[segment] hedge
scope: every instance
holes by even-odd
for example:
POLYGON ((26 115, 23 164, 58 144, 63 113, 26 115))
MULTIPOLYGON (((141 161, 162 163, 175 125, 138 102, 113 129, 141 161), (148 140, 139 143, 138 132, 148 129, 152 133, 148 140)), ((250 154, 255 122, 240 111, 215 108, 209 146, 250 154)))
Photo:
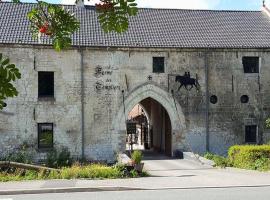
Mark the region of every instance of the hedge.
POLYGON ((270 145, 237 145, 230 147, 228 153, 229 162, 231 163, 233 167, 256 170, 265 171, 270 169, 270 145))

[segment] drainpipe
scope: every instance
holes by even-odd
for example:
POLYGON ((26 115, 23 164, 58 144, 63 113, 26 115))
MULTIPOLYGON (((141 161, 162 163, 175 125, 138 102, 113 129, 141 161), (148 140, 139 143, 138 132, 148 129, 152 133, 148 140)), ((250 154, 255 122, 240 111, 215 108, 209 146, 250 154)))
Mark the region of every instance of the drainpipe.
POLYGON ((85 144, 85 134, 84 129, 85 131, 85 125, 84 106, 85 93, 84 90, 85 86, 84 81, 84 71, 83 62, 84 60, 83 49, 79 48, 80 55, 81 59, 80 58, 81 76, 81 144, 82 142, 81 151, 81 156, 83 160, 85 156, 84 148, 85 144))
POLYGON ((206 138, 206 151, 209 151, 210 147, 209 149, 209 71, 208 64, 209 66, 208 58, 209 46, 205 51, 205 76, 206 92, 206 105, 205 118, 205 122, 206 138))

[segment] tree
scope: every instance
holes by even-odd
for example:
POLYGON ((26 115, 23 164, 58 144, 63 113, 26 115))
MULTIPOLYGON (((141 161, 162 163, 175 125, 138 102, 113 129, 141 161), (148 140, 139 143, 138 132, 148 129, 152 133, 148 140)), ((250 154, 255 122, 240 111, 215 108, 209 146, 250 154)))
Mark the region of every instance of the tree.
MULTIPOLYGON (((74 15, 68 11, 64 9, 64 7, 58 5, 52 4, 37 0, 37 4, 38 6, 28 13, 28 18, 31 23, 31 31, 34 37, 40 37, 41 35, 45 35, 51 38, 53 42, 54 48, 59 51, 70 46, 72 41, 71 39, 71 35, 78 30, 80 26, 78 21, 74 15)), ((137 4, 134 0, 100 0, 100 3, 96 4, 96 10, 99 14, 98 18, 102 28, 106 32, 115 32, 120 33, 125 32, 128 28, 129 23, 127 17, 136 15, 138 11, 137 4)), ((17 2, 19 0, 12 0, 17 2)))
MULTIPOLYGON (((30 11, 27 16, 31 23, 31 30, 33 37, 39 38, 44 35, 52 39, 53 43, 54 49, 58 51, 70 47, 72 41, 70 36, 79 29, 80 25, 78 21, 74 15, 68 11, 64 9, 64 7, 58 5, 52 4, 37 0, 37 7, 30 11)), ((125 32, 128 28, 129 23, 127 17, 136 15, 138 11, 136 0, 100 0, 100 3, 96 4, 96 10, 99 14, 98 19, 104 32, 115 32, 120 33, 125 32)), ((22 78, 18 68, 14 64, 10 64, 9 58, 3 58, 1 53, 0 56, 0 111, 7 105, 4 101, 9 97, 13 97, 18 95, 18 92, 12 83, 17 79, 22 78)), ((20 0, 11 0, 15 3, 20 3, 20 0)))
POLYGON ((13 82, 17 79, 21 79, 21 75, 18 69, 14 64, 10 64, 10 62, 8 58, 3 58, 2 54, 0 54, 0 110, 1 110, 6 106, 6 102, 5 104, 4 100, 9 97, 13 97, 18 95, 18 93, 16 89, 13 85, 12 82, 13 82))

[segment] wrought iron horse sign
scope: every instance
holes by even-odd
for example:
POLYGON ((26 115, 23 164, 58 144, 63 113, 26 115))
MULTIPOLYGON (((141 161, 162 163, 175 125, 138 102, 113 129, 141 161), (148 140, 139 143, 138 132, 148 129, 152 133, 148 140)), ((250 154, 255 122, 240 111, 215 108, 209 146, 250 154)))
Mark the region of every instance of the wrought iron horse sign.
POLYGON ((175 80, 175 82, 179 82, 180 84, 179 89, 178 87, 178 92, 183 86, 187 89, 185 90, 189 90, 190 91, 194 86, 198 91, 200 86, 200 85, 198 81, 197 75, 196 74, 196 78, 191 78, 190 73, 191 72, 184 72, 186 73, 182 76, 180 75, 176 75, 175 80))

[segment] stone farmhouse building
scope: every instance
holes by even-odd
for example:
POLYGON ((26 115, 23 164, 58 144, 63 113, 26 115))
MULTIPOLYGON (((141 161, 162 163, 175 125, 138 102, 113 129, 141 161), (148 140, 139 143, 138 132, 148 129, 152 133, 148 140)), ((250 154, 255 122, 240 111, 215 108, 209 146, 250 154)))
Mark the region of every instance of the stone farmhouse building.
POLYGON ((22 78, 15 83, 19 93, 18 97, 8 99, 7 106, 0 113, 0 153, 4 154, 25 142, 32 143, 40 154, 52 148, 67 147, 73 156, 83 156, 87 159, 113 161, 117 153, 125 151, 126 145, 126 122, 129 112, 138 104, 142 107, 148 121, 148 129, 144 136, 150 141, 148 147, 172 156, 176 155, 177 151, 193 151, 201 154, 207 151, 219 154, 225 154, 230 146, 236 144, 260 144, 270 141, 270 132, 265 126, 265 121, 270 114, 270 13, 267 7, 263 7, 261 11, 229 11, 162 9, 139 9, 139 15, 131 18, 129 30, 124 34, 105 33, 101 30, 94 6, 64 6, 74 12, 81 24, 80 30, 72 36, 73 43, 71 48, 58 53, 53 49, 50 39, 42 37, 40 41, 32 37, 26 15, 36 5, 28 3, 17 4, 2 2, 0 6, 0 53, 9 58, 21 70, 22 78))

